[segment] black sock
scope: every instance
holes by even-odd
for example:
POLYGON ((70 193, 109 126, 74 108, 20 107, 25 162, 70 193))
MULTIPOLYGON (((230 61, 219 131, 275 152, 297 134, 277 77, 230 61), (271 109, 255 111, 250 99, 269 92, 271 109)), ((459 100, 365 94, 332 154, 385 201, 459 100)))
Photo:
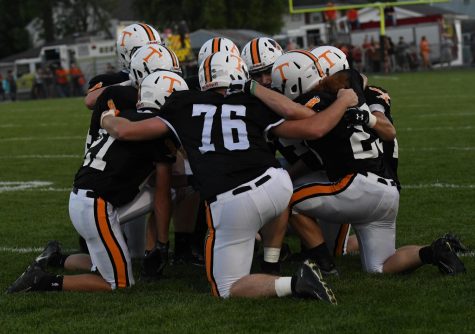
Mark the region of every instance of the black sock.
POLYGON ((297 278, 298 277, 294 275, 293 277, 292 275, 291 282, 291 290, 293 295, 295 295, 296 294, 295 289, 297 278))
POLYGON ((63 286, 63 282, 64 276, 60 275, 47 274, 41 278, 37 284, 33 289, 33 290, 40 291, 62 291, 63 286))
POLYGON ((433 256, 433 252, 431 247, 429 246, 424 246, 426 247, 422 247, 419 251, 419 256, 423 264, 432 264, 434 263, 433 256))
POLYGON ((264 261, 262 261, 261 264, 261 268, 264 273, 277 275, 280 274, 280 262, 273 263, 264 261))
POLYGON ((174 233, 175 238, 174 251, 175 255, 191 255, 191 249, 192 233, 179 232, 175 232, 175 235, 174 233))
POLYGON ((48 265, 52 267, 59 268, 64 268, 64 264, 66 260, 70 255, 71 254, 55 254, 55 255, 51 257, 48 261, 48 265))
POLYGON ((332 259, 332 257, 325 242, 323 242, 323 243, 313 248, 307 250, 305 253, 308 258, 317 260, 322 258, 331 259, 332 259))

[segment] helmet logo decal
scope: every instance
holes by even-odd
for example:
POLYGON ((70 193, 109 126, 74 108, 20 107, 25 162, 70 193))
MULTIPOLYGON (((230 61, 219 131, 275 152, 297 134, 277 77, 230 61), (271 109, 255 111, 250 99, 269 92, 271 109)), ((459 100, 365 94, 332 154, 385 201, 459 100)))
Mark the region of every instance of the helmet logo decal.
POLYGON ((277 66, 276 67, 274 71, 277 71, 278 70, 280 74, 281 78, 282 81, 286 81, 287 79, 284 74, 283 69, 284 65, 285 66, 289 67, 289 63, 287 62, 285 63, 283 63, 277 66))
POLYGON ((152 55, 156 54, 161 58, 163 55, 160 51, 156 49, 152 46, 149 46, 148 50, 149 48, 151 51, 143 60, 148 63, 149 59, 153 56, 152 55))
POLYGON ((132 34, 132 33, 127 31, 123 31, 122 33, 122 37, 120 46, 125 46, 125 37, 127 36, 131 36, 132 34))
POLYGON ((242 72, 242 68, 241 70, 242 64, 242 59, 239 57, 232 54, 231 53, 230 57, 235 58, 236 58, 237 62, 238 62, 236 68, 239 72, 242 72))
POLYGON ((177 79, 169 76, 163 75, 163 80, 168 79, 170 80, 170 84, 168 89, 167 92, 172 93, 174 91, 174 87, 175 83, 178 83, 180 86, 181 84, 180 80, 177 79))
POLYGON ((230 52, 232 54, 239 54, 239 50, 237 48, 235 44, 234 44, 231 49, 230 52))
POLYGON ((328 62, 329 66, 329 68, 332 68, 335 64, 335 63, 331 61, 330 57, 327 56, 328 53, 332 53, 331 50, 326 50, 326 51, 318 56, 318 60, 319 59, 323 58, 324 59, 328 62))

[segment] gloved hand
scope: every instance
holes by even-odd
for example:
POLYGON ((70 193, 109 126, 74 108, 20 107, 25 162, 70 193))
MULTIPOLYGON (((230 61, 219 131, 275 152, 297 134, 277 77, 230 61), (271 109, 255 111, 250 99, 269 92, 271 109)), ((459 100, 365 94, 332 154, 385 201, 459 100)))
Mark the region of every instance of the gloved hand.
POLYGON ((366 109, 365 109, 358 107, 348 108, 344 116, 344 119, 349 123, 355 125, 366 125, 371 128, 372 128, 376 125, 377 119, 371 112, 366 109))
POLYGON ((258 83, 254 80, 250 79, 244 80, 245 79, 241 80, 233 80, 230 85, 226 92, 225 96, 227 96, 238 93, 244 93, 254 95, 254 92, 256 87, 258 83))

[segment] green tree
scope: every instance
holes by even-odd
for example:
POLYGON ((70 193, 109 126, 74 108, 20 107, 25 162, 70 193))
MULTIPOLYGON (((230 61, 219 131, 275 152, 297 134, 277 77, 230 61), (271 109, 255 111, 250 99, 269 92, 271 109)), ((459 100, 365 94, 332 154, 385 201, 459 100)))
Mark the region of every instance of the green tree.
POLYGON ((205 29, 252 29, 261 31, 270 34, 279 32, 282 26, 282 15, 287 9, 287 0, 281 0, 176 0, 172 1, 166 0, 135 0, 134 4, 138 12, 145 21, 162 29, 169 27, 173 27, 174 23, 185 20, 192 31, 202 28, 205 29))

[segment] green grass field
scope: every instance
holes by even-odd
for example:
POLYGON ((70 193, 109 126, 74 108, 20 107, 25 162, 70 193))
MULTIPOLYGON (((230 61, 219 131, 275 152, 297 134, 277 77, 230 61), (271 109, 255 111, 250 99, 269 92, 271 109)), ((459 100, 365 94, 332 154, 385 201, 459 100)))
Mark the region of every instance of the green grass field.
MULTIPOLYGON (((45 333, 109 332, 146 333, 223 333, 228 332, 264 333, 310 333, 323 332, 354 333, 475 333, 475 259, 471 253, 463 257, 468 273, 454 277, 442 276, 434 266, 426 266, 409 275, 368 275, 360 271, 358 255, 337 259, 342 277, 329 279, 340 304, 335 307, 320 302, 296 300, 291 298, 248 300, 243 299, 219 300, 210 296, 204 269, 184 265, 167 267, 165 280, 150 284, 139 283, 129 290, 110 293, 36 293, 9 295, 0 294, 0 333, 40 332, 45 333)), ((397 245, 428 243, 447 231, 456 232, 472 250, 475 245, 475 70, 457 70, 370 77, 370 82, 387 88, 390 92, 400 148, 400 177, 403 185, 397 229, 397 245)), ((83 146, 90 116, 80 99, 0 103, 0 290, 4 291, 22 272, 49 239, 59 239, 67 250, 77 248, 77 237, 68 215, 68 197, 74 175, 82 160, 83 146)), ((292 275, 295 264, 286 264, 283 271, 292 275)))

